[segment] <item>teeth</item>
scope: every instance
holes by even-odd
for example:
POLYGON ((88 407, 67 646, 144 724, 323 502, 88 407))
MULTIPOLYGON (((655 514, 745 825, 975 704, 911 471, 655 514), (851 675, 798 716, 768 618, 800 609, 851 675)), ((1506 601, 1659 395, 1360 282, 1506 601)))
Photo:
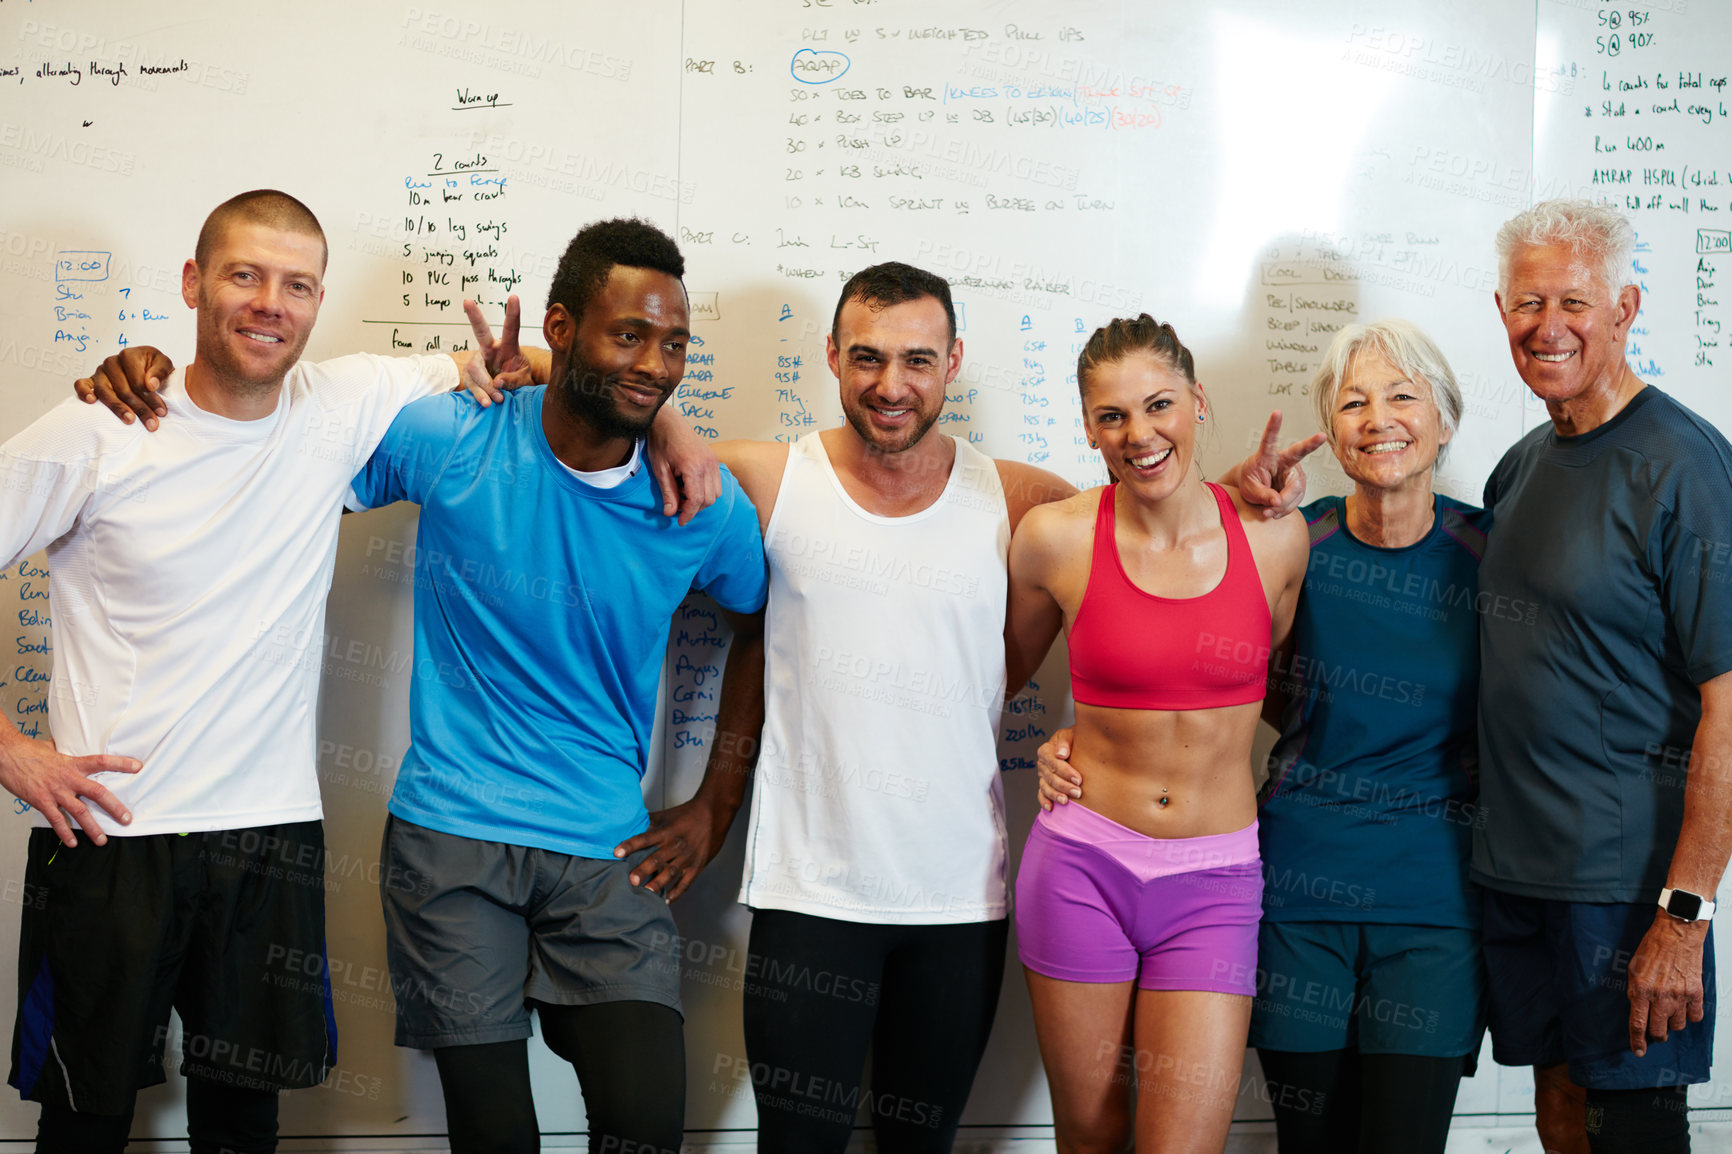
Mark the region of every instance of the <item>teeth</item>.
POLYGON ((243 331, 240 335, 259 343, 266 343, 270 344, 281 343, 281 338, 271 335, 243 331))
POLYGON ((1379 454, 1400 451, 1410 447, 1411 442, 1403 441, 1401 442, 1387 442, 1368 447, 1361 451, 1367 454, 1379 454))
POLYGON ((911 411, 910 409, 904 408, 898 409, 879 409, 878 411, 881 415, 892 418, 899 417, 911 411))
POLYGON ((1169 448, 1158 453, 1146 455, 1129 459, 1129 463, 1140 469, 1150 468, 1164 460, 1170 455, 1173 450, 1169 445, 1169 448))
POLYGON ((1575 355, 1574 351, 1564 353, 1550 354, 1536 352, 1532 354, 1534 358, 1546 363, 1559 363, 1567 360, 1575 355))

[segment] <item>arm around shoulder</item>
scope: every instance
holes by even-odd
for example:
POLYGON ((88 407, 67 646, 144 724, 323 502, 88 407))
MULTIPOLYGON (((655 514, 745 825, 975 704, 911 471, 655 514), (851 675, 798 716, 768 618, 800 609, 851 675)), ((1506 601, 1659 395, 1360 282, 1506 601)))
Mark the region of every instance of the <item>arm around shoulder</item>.
POLYGON ((998 459, 995 460, 1005 498, 1010 526, 1014 532, 1029 511, 1039 506, 1074 497, 1079 491, 1066 480, 1047 470, 1021 462, 998 459))

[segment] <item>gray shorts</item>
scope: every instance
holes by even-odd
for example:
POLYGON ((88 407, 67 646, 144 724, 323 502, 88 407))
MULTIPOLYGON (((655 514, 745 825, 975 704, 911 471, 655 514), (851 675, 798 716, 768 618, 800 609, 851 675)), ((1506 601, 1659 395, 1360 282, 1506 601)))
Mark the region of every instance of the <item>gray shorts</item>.
POLYGON ((664 899, 629 882, 629 871, 648 851, 620 860, 601 860, 447 834, 388 815, 382 849, 383 868, 422 878, 423 886, 405 889, 381 887, 387 935, 387 955, 396 1007, 396 1045, 424 1049, 514 1040, 531 1036, 529 1001, 574 1006, 619 1001, 648 1001, 681 1011, 678 930, 664 899))

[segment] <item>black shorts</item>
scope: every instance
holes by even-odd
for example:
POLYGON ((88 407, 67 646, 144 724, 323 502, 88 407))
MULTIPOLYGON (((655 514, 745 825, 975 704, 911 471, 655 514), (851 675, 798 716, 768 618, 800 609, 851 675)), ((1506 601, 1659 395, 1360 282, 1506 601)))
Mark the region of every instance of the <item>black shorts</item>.
POLYGON ((19 952, 18 1002, 9 1081, 25 1098, 41 1101, 50 1086, 62 1086, 73 1110, 95 1114, 124 1114, 138 1089, 163 1082, 170 1008, 179 1011, 183 1025, 179 1068, 184 1075, 238 1087, 265 1090, 304 1088, 321 1084, 335 1059, 336 1038, 324 944, 324 846, 321 821, 232 830, 110 838, 106 847, 85 840, 68 849, 46 828, 31 831, 19 952))

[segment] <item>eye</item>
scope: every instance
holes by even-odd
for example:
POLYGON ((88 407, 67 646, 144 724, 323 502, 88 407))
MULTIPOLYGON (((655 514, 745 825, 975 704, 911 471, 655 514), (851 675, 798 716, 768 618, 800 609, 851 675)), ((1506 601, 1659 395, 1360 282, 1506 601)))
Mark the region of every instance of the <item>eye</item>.
POLYGON ((1161 412, 1171 407, 1173 403, 1169 398, 1158 398, 1149 404, 1149 410, 1155 412, 1161 412))
POLYGON ((638 342, 638 336, 635 332, 627 331, 621 331, 618 335, 617 339, 626 344, 634 344, 638 342))
POLYGON ((250 282, 253 278, 253 274, 245 270, 240 270, 233 273, 233 279, 240 282, 250 282))
POLYGON ((686 348, 686 342, 682 340, 673 340, 665 343, 664 348, 671 353, 683 356, 686 348))
POLYGON ((1363 406, 1365 402, 1357 398, 1343 401, 1340 407, 1340 411, 1345 411, 1363 406))

